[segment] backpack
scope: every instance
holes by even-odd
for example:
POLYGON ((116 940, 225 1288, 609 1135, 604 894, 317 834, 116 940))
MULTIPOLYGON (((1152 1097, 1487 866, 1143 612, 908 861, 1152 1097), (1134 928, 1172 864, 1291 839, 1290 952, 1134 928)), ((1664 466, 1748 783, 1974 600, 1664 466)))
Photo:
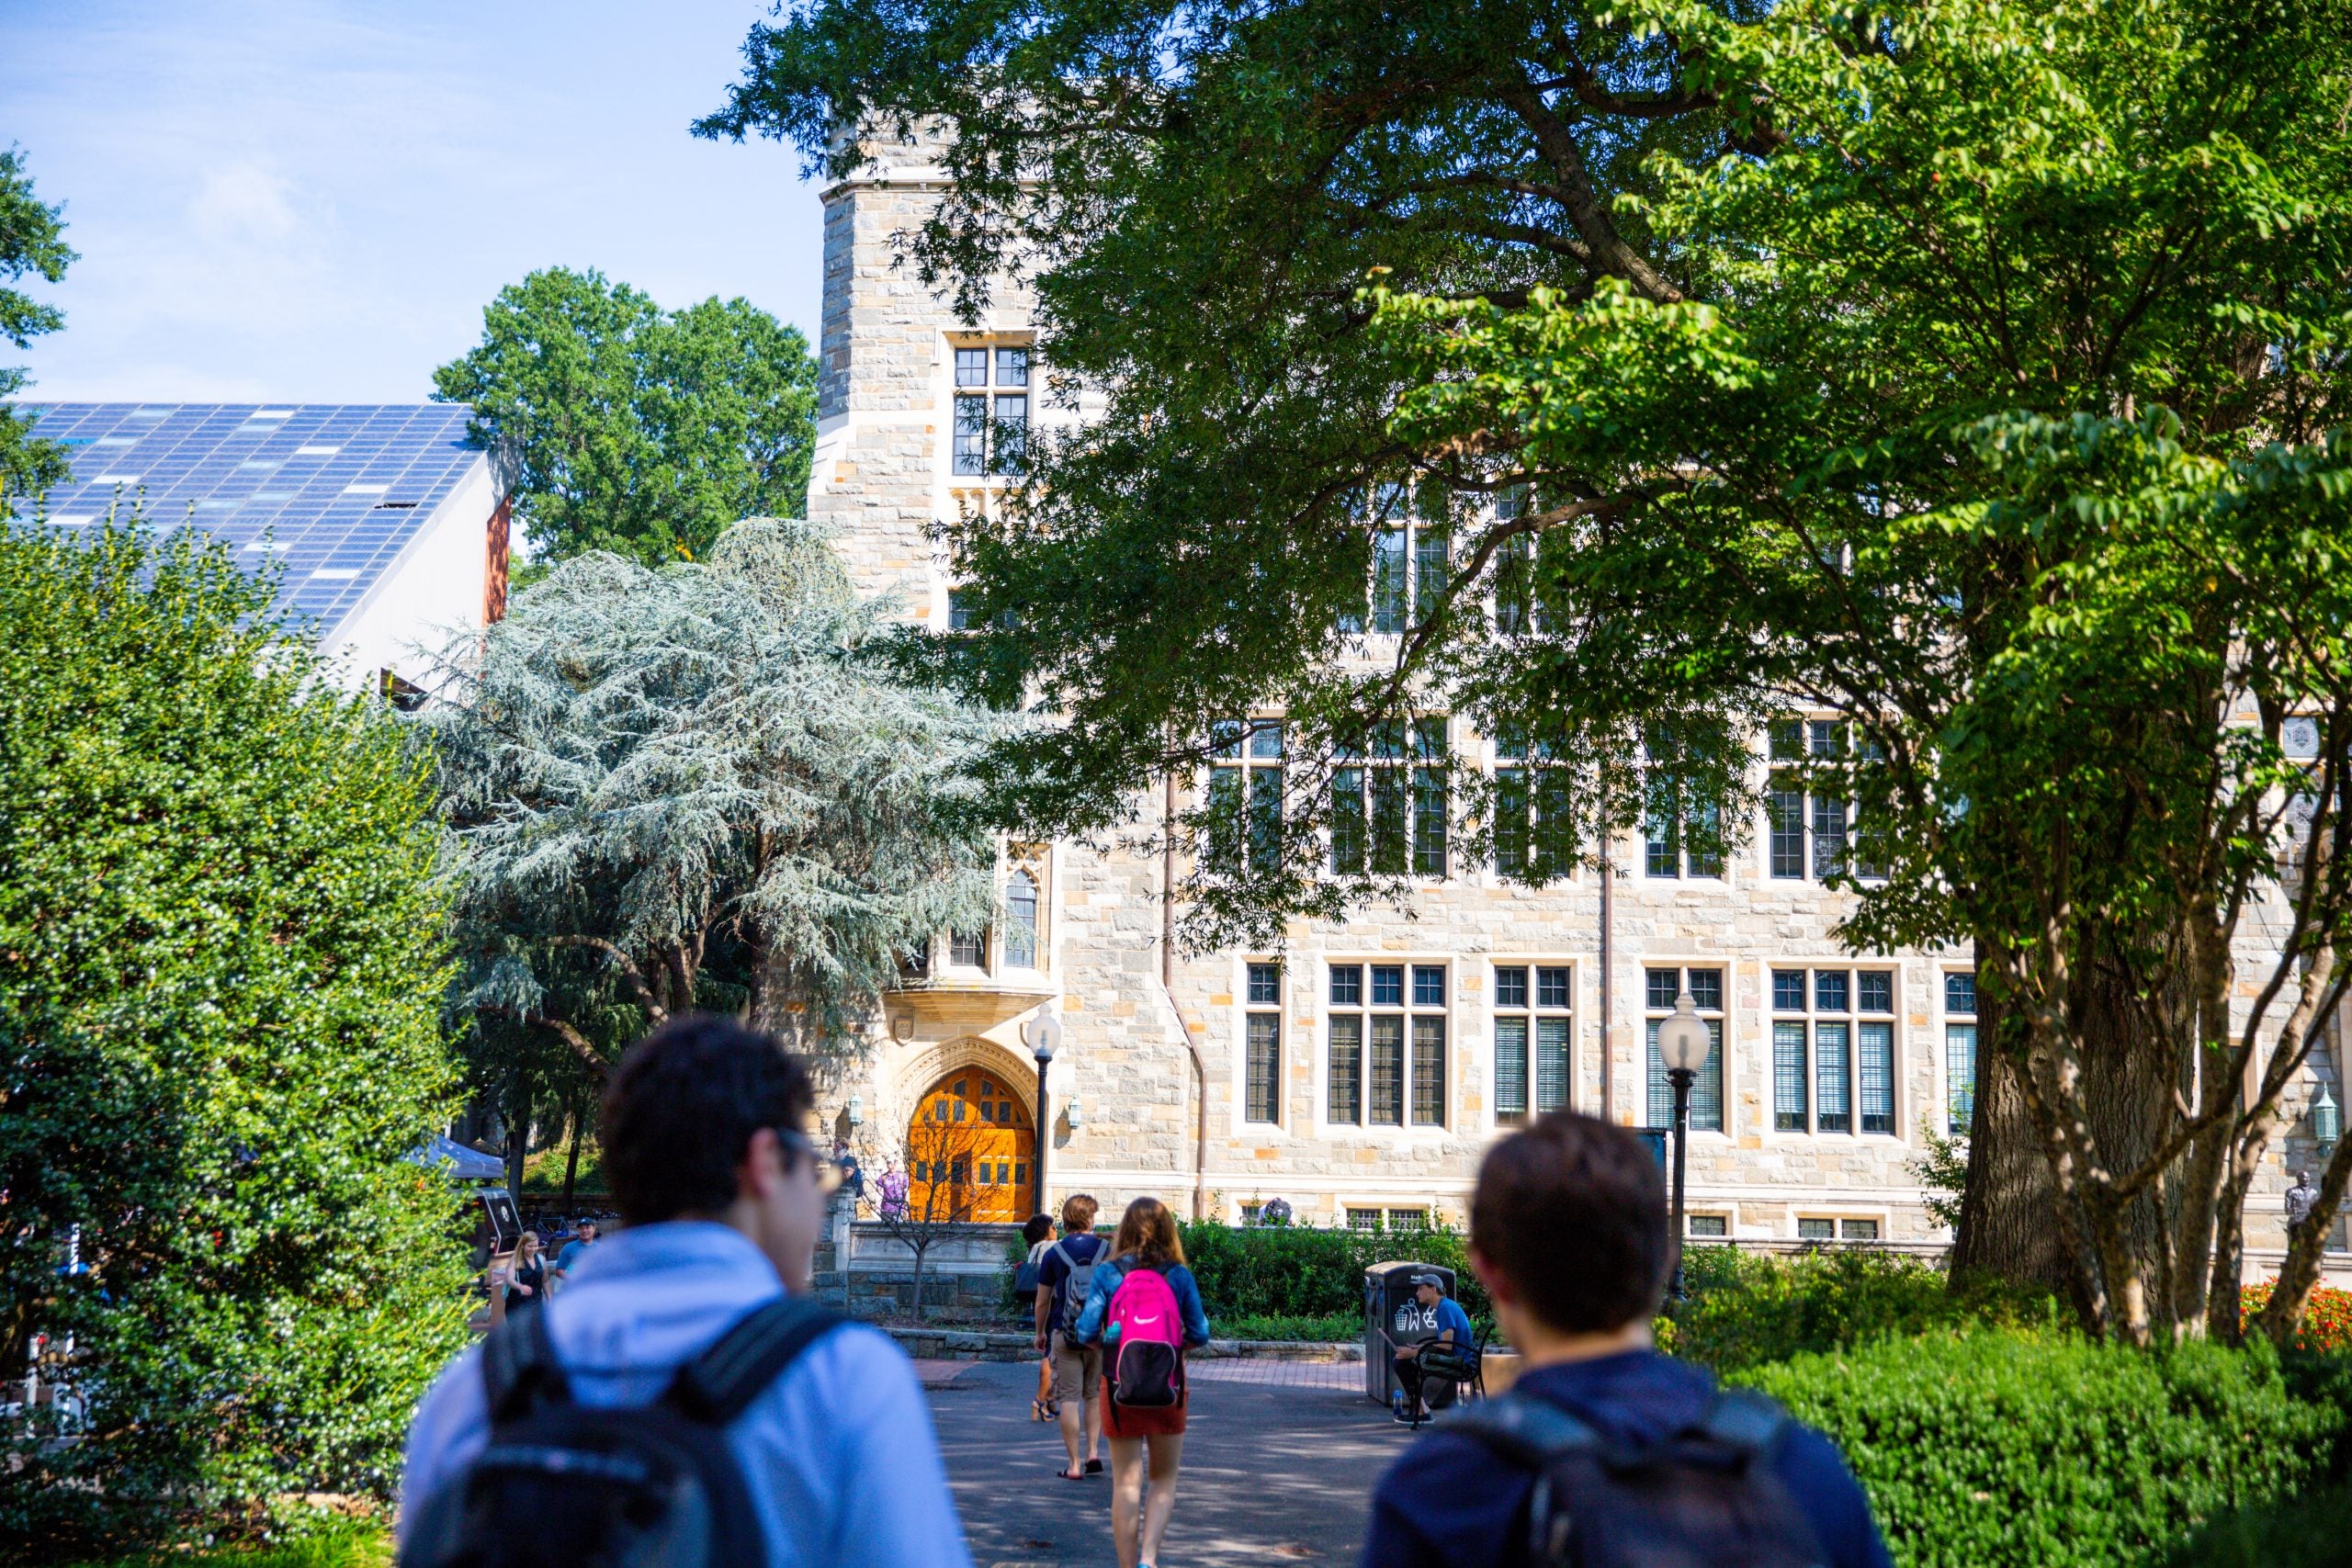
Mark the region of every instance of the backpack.
POLYGON ((1810 1524, 1770 1461, 1792 1423, 1777 1404, 1760 1395, 1735 1390, 1719 1392, 1702 1421, 1650 1447, 1628 1448, 1610 1442, 1581 1419, 1532 1394, 1513 1392, 1451 1422, 1449 1429, 1472 1437, 1538 1477, 1529 1506, 1529 1561, 1540 1568, 1817 1568, 1826 1561, 1810 1524))
POLYGON ((1114 1290, 1108 1304, 1106 1330, 1117 1328, 1114 1365, 1110 1371, 1113 1401, 1122 1405, 1141 1408, 1168 1407, 1179 1404, 1184 1385, 1180 1314, 1173 1291, 1161 1271, 1139 1265, 1128 1270, 1114 1290))
POLYGON ((1018 1302, 1034 1307, 1035 1293, 1039 1287, 1040 1261, 1041 1254, 1034 1253, 1017 1267, 1012 1286, 1014 1296, 1018 1302))
POLYGON ((399 1556, 399 1568, 519 1568, 672 1564, 752 1568, 768 1562, 767 1547, 743 1477, 724 1430, 803 1350, 842 1320, 804 1298, 786 1297, 755 1308, 681 1370, 661 1399, 641 1407, 594 1407, 574 1404, 548 1336, 547 1308, 502 1324, 485 1341, 482 1361, 491 1426, 488 1445, 464 1470, 425 1499, 399 1556))
POLYGON ((1082 1262, 1068 1249, 1068 1243, 1074 1238, 1066 1236, 1056 1242, 1052 1250, 1061 1258, 1068 1270, 1054 1326, 1068 1335, 1071 1334, 1089 1297, 1094 1273, 1108 1246, 1098 1238, 1091 1255, 1082 1262))

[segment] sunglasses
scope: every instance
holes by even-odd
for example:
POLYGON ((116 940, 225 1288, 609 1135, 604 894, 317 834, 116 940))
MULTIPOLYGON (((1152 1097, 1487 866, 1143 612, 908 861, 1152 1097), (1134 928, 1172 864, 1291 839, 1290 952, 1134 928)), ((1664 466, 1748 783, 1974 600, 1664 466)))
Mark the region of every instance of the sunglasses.
POLYGON ((788 1129, 775 1129, 778 1142, 786 1151, 808 1159, 820 1193, 831 1194, 842 1186, 844 1177, 840 1162, 820 1149, 806 1134, 788 1129))

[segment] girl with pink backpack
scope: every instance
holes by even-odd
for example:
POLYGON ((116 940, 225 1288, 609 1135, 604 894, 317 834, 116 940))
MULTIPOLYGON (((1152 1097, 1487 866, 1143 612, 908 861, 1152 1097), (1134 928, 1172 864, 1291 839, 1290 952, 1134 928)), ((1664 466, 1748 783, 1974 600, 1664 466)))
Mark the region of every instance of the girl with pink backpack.
POLYGON ((1208 1343, 1209 1328, 1194 1278, 1186 1266, 1174 1216, 1161 1201, 1147 1196, 1130 1203, 1114 1235, 1108 1261, 1095 1268, 1086 1304, 1072 1332, 1077 1342, 1104 1346, 1102 1433, 1109 1439, 1113 1482, 1113 1527, 1120 1568, 1153 1568, 1170 1518, 1185 1428, 1188 1394, 1182 1348, 1208 1343))

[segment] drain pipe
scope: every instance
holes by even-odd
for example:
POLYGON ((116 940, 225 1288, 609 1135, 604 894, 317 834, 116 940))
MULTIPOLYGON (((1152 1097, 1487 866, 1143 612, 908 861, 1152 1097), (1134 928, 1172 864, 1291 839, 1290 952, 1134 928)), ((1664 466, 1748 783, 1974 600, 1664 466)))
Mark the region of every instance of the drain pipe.
POLYGON ((1612 998, 1612 937, 1613 933, 1612 875, 1604 794, 1600 799, 1600 819, 1597 826, 1600 891, 1599 976, 1600 1068, 1600 1119, 1614 1123, 1613 1066, 1611 1045, 1611 1032, 1613 1022, 1612 998))
POLYGON ((1189 1022, 1173 992, 1175 854, 1173 827, 1177 802, 1176 781, 1171 769, 1164 776, 1162 876, 1163 913, 1160 944, 1160 988, 1190 1061, 1197 1099, 1192 1218, 1197 1222, 1205 1216, 1205 1167, 1208 1145, 1208 1113, 1204 1064, 1189 1022))

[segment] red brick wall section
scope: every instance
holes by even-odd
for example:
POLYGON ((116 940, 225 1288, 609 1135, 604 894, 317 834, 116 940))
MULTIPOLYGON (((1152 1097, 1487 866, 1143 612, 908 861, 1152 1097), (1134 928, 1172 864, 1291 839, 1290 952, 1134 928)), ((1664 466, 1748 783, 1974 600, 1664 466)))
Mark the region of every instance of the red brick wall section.
POLYGON ((503 618, 507 607, 510 559, 510 502, 503 497, 488 522, 487 532, 482 621, 485 626, 494 624, 503 618))

